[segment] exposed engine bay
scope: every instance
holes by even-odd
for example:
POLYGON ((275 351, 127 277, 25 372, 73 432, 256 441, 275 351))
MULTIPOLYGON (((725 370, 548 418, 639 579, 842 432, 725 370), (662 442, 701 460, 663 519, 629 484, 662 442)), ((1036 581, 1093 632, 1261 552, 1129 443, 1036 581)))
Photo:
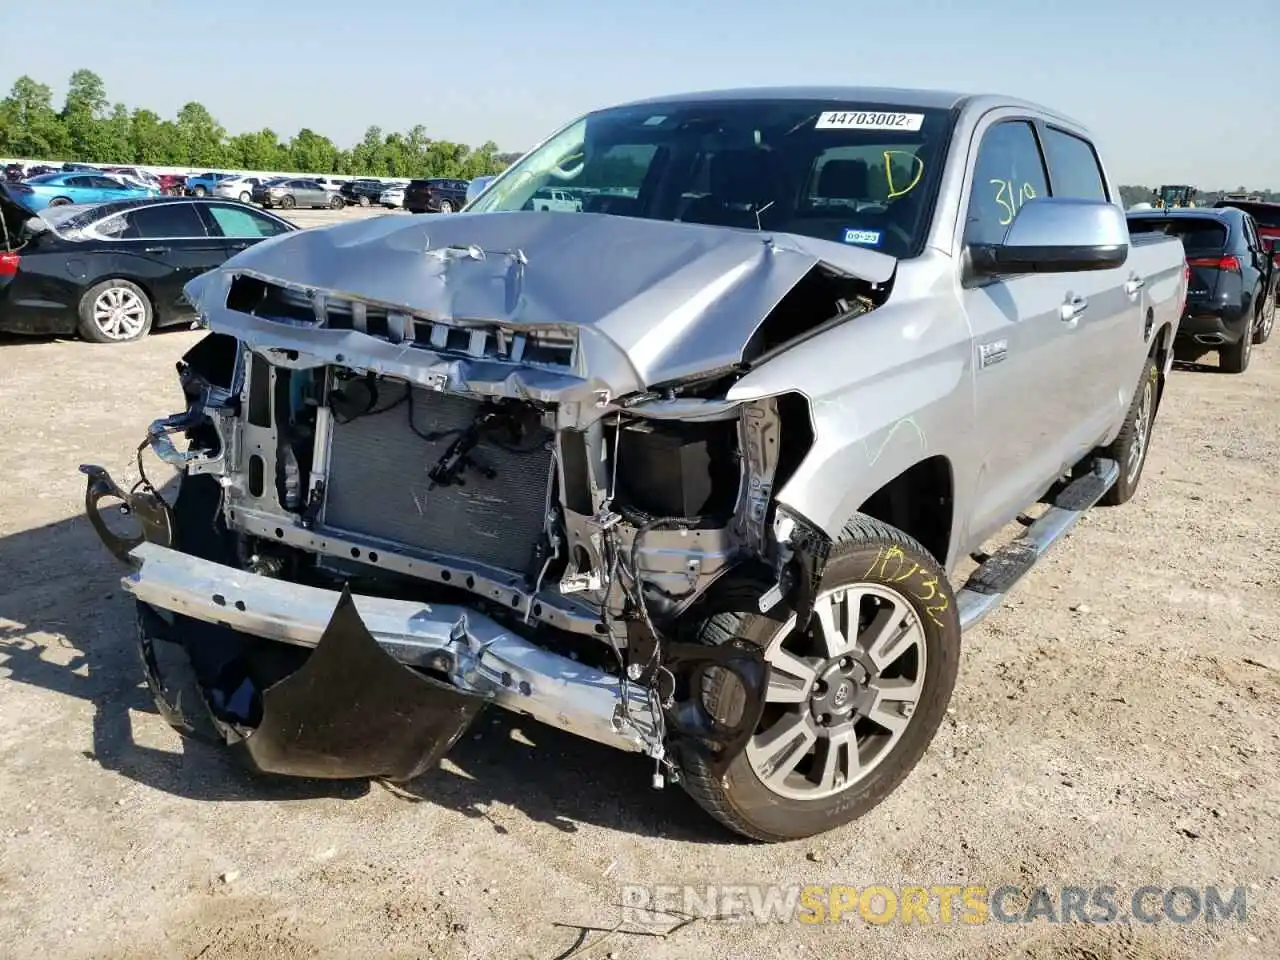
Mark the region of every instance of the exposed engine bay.
MULTIPOLYGON (((112 550, 137 568, 124 582, 140 601, 144 656, 174 641, 193 654, 179 627, 222 630, 225 654, 192 665, 220 737, 244 743, 260 769, 318 776, 413 776, 443 753, 488 700, 615 747, 647 753, 673 778, 672 746, 732 756, 759 720, 769 671, 757 647, 699 643, 696 630, 724 590, 754 589, 762 611, 786 600, 803 624, 829 543, 823 534, 775 507, 774 493, 794 473, 814 442, 807 400, 800 391, 739 402, 724 396, 742 374, 831 324, 854 321, 883 302, 887 287, 819 265, 807 267, 752 326, 734 361, 671 381, 618 390, 589 327, 473 320, 289 282, 234 263, 201 279, 193 293, 214 330, 178 364, 188 409, 153 424, 144 445, 184 472, 183 489, 172 507, 146 479, 126 494, 99 468, 89 468, 89 514, 112 550), (342 684, 359 662, 375 675, 409 669, 431 683, 431 703, 449 706, 399 754, 381 757, 368 744, 397 734, 335 735, 321 744, 284 743, 297 715, 353 696, 342 684), (734 718, 712 716, 700 699, 702 679, 713 670, 729 670, 741 684, 743 706, 734 718), (97 501, 121 498, 143 523, 144 537, 111 541, 102 528, 97 501)), ((500 277, 529 262, 524 252, 468 249, 441 257, 442 272, 459 257, 480 265, 500 260, 500 277)), ((422 690, 407 688, 394 717, 400 729, 422 690)), ((330 709, 329 728, 363 722, 330 709)))

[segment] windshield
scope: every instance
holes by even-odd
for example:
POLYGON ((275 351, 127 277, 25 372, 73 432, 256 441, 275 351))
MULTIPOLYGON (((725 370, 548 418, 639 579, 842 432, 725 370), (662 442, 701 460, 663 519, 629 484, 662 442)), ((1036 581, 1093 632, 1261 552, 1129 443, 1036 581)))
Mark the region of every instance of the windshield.
POLYGON ((950 131, 950 113, 939 109, 900 108, 890 104, 836 103, 824 100, 758 100, 687 101, 614 108, 586 115, 570 124, 495 179, 467 210, 478 212, 537 210, 601 213, 791 233, 874 248, 899 258, 917 255, 922 250, 950 131))

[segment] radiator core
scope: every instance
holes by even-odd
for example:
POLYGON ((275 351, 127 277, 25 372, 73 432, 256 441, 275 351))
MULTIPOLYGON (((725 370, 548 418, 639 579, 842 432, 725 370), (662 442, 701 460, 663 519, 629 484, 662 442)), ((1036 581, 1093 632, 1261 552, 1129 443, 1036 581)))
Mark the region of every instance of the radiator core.
MULTIPOLYGON (((471 399, 415 388, 411 404, 402 402, 384 412, 359 417, 347 423, 333 423, 322 526, 339 531, 376 537, 421 551, 474 560, 497 568, 524 573, 530 568, 536 541, 543 530, 548 476, 552 463, 550 430, 532 452, 513 451, 484 441, 471 452, 474 461, 496 472, 492 480, 473 468, 463 474, 464 485, 432 486, 428 475, 457 435, 434 441, 423 440, 409 425, 410 409, 416 429, 426 434, 465 430, 474 420, 481 404, 471 399)), ((389 406, 404 392, 401 386, 398 393, 380 389, 379 409, 389 406)), ((534 446, 528 439, 520 447, 534 446)))

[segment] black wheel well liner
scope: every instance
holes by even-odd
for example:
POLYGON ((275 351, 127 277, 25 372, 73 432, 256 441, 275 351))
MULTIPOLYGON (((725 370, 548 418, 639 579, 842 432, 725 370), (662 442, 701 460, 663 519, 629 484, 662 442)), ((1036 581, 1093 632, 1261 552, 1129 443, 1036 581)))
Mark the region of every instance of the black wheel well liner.
POLYGON ((944 455, 935 455, 918 462, 902 472, 870 496, 859 508, 860 513, 870 516, 902 531, 917 540, 942 566, 946 566, 950 550, 954 509, 954 474, 950 461, 944 455))

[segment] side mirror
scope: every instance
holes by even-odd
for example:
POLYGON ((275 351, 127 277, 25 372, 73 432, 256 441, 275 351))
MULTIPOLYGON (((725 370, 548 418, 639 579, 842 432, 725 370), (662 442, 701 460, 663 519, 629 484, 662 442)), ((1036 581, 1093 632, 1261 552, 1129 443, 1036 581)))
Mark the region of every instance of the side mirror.
POLYGON ((1073 272, 1112 269, 1123 265, 1127 260, 1130 242, 1127 220, 1120 207, 1106 201, 1069 198, 1035 198, 1027 201, 1018 212, 1001 244, 970 246, 970 256, 973 270, 983 276, 1073 272))

